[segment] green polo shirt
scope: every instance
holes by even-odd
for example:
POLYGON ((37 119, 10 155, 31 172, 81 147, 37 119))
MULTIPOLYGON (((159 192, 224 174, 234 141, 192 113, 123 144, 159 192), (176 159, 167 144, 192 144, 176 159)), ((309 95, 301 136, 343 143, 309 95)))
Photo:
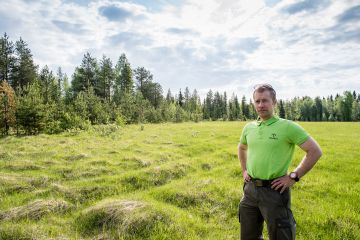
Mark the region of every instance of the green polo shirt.
POLYGON ((275 178, 286 175, 294 153, 295 145, 299 145, 305 142, 309 137, 307 132, 295 122, 274 116, 266 121, 260 121, 260 119, 249 123, 244 127, 240 138, 240 143, 247 145, 247 158, 246 165, 248 174, 253 178, 266 180, 275 178))

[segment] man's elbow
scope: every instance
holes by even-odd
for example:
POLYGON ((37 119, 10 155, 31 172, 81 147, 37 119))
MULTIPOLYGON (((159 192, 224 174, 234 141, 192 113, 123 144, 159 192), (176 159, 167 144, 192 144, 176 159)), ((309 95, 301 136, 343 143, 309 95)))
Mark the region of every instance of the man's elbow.
POLYGON ((316 159, 316 161, 321 158, 321 157, 323 154, 321 149, 318 145, 312 152, 313 152, 314 159, 316 159))

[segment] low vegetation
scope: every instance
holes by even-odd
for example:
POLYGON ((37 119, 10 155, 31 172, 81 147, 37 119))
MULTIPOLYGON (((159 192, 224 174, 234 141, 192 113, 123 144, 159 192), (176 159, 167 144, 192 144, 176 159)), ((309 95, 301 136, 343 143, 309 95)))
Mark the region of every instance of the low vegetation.
MULTIPOLYGON (((72 130, 59 134, 16 137, 8 136, 0 139, 0 240, 19 239, 40 240, 51 239, 130 239, 179 239, 183 240, 208 239, 239 239, 239 225, 237 217, 238 204, 242 194, 242 175, 236 153, 238 141, 244 122, 201 122, 197 123, 126 125, 125 127, 101 126, 84 131, 72 130)), ((297 240, 321 239, 360 239, 360 206, 358 202, 360 193, 359 166, 360 152, 356 150, 360 144, 360 123, 301 123, 322 146, 323 156, 314 169, 292 188, 292 207, 297 223, 297 240)), ((297 148, 291 170, 297 165, 303 156, 303 152, 297 148)))

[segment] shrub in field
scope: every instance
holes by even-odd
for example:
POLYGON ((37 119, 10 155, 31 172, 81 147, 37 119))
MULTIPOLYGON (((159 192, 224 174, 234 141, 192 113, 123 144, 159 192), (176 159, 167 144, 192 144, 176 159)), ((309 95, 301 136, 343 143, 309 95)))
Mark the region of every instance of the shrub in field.
POLYGON ((0 212, 0 221, 9 220, 14 220, 27 219, 25 218, 36 220, 40 219, 44 216, 50 213, 64 213, 72 207, 70 204, 63 200, 46 200, 38 199, 24 206, 16 207, 6 211, 0 212))
POLYGON ((76 129, 87 130, 91 126, 91 122, 88 120, 83 119, 81 116, 75 113, 71 112, 67 112, 63 114, 61 119, 60 121, 60 125, 61 129, 65 130, 70 129, 76 129))
POLYGON ((83 234, 92 234, 104 230, 120 238, 121 237, 125 238, 130 236, 137 237, 137 239, 148 239, 155 227, 159 224, 169 224, 169 217, 162 211, 155 208, 151 205, 144 202, 133 200, 105 200, 92 207, 84 210, 79 216, 76 221, 79 228, 83 234))

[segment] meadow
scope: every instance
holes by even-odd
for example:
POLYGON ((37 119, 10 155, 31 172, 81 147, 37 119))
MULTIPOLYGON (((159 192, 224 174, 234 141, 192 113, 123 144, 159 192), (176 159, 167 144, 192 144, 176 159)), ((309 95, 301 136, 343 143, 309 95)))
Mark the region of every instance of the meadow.
MULTIPOLYGON (((239 225, 237 215, 238 205, 241 198, 243 181, 237 154, 237 146, 240 134, 245 122, 201 122, 197 123, 128 125, 124 127, 114 125, 96 126, 87 131, 72 131, 56 135, 43 135, 18 137, 12 136, 0 138, 0 240, 18 239, 172 239, 218 239, 239 239, 239 225)), ((297 240, 320 239, 360 239, 360 150, 360 123, 323 122, 315 123, 302 122, 301 125, 321 144, 323 156, 312 171, 292 188, 292 209, 297 222, 297 240)), ((296 168, 304 153, 297 147, 290 170, 296 168)))

